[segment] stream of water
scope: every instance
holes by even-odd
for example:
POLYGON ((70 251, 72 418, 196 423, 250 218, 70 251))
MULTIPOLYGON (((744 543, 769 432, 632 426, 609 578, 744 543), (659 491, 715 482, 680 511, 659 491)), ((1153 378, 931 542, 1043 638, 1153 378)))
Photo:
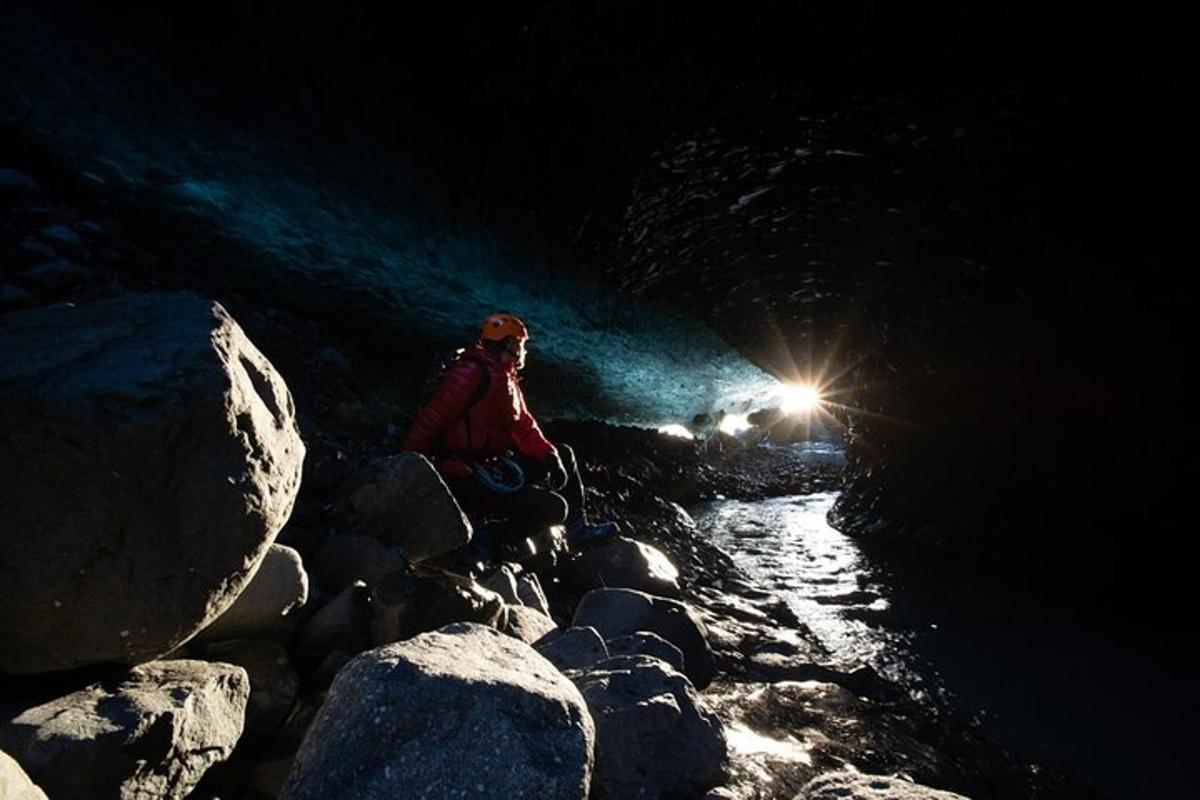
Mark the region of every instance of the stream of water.
POLYGON ((1194 679, 1180 649, 1194 634, 1159 629, 1054 603, 979 577, 945 570, 916 573, 893 568, 864 552, 855 541, 827 525, 826 516, 838 494, 831 492, 747 502, 717 499, 691 509, 699 528, 765 586, 781 594, 837 660, 866 663, 908 689, 911 695, 983 725, 984 730, 1020 758, 1051 764, 1116 798, 1186 797, 1183 774, 1189 749, 1179 732, 1193 702, 1194 679))

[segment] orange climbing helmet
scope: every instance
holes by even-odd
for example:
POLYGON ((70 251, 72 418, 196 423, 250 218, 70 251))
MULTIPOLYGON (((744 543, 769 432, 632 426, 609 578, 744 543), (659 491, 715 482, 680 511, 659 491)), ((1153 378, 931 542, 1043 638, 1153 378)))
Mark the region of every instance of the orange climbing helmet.
POLYGON ((526 326, 521 320, 512 314, 504 313, 496 313, 487 317, 482 324, 480 336, 481 340, 490 341, 502 341, 508 337, 514 337, 518 340, 527 340, 529 336, 526 326))

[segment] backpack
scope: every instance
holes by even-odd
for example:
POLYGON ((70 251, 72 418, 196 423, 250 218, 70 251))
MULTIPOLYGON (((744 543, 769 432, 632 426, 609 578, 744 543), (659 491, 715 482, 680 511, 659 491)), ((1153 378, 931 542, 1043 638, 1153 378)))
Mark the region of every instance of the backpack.
MULTIPOLYGON (((442 351, 435 354, 430 372, 423 384, 419 395, 418 412, 431 400, 441 383, 446 373, 461 357, 466 349, 460 347, 453 351, 442 351)), ((472 397, 463 415, 469 414, 474 405, 480 401, 486 394, 490 383, 490 373, 482 364, 475 364, 482 374, 482 378, 472 397)))

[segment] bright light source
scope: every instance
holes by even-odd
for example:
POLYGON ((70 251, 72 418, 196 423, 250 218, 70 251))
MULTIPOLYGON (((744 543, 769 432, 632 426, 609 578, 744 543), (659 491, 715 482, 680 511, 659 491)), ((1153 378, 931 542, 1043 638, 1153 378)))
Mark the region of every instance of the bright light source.
POLYGON ((687 439, 694 439, 693 433, 687 428, 681 424, 675 423, 658 427, 657 431, 662 434, 687 439))
POLYGON ((727 414, 720 423, 719 430, 724 433, 733 436, 752 427, 747 414, 727 414))
POLYGON ((786 414, 797 414, 808 413, 818 408, 822 399, 819 390, 814 386, 802 384, 792 384, 781 387, 781 410, 786 414))

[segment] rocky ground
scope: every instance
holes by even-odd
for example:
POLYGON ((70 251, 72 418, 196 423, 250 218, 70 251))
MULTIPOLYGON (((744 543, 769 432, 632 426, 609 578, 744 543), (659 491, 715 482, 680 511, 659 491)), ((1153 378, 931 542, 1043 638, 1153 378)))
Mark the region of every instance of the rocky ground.
POLYGON ((0 428, 5 446, 0 496, 7 545, 0 557, 0 784, 6 797, 59 797, 377 797, 808 798, 1089 797, 1091 793, 1056 774, 1014 760, 971 730, 942 718, 860 665, 835 663, 790 609, 699 536, 683 506, 708 497, 755 498, 831 488, 840 468, 801 466, 788 448, 746 446, 729 437, 702 444, 596 423, 553 423, 547 431, 579 452, 594 514, 620 520, 621 539, 571 554, 543 536, 537 552, 509 553, 511 563, 468 570, 455 556, 471 528, 425 460, 393 452, 408 411, 385 390, 387 369, 294 310, 264 307, 165 263, 123 238, 119 222, 88 216, 48 195, 26 174, 0 169, 0 343, 0 428))

